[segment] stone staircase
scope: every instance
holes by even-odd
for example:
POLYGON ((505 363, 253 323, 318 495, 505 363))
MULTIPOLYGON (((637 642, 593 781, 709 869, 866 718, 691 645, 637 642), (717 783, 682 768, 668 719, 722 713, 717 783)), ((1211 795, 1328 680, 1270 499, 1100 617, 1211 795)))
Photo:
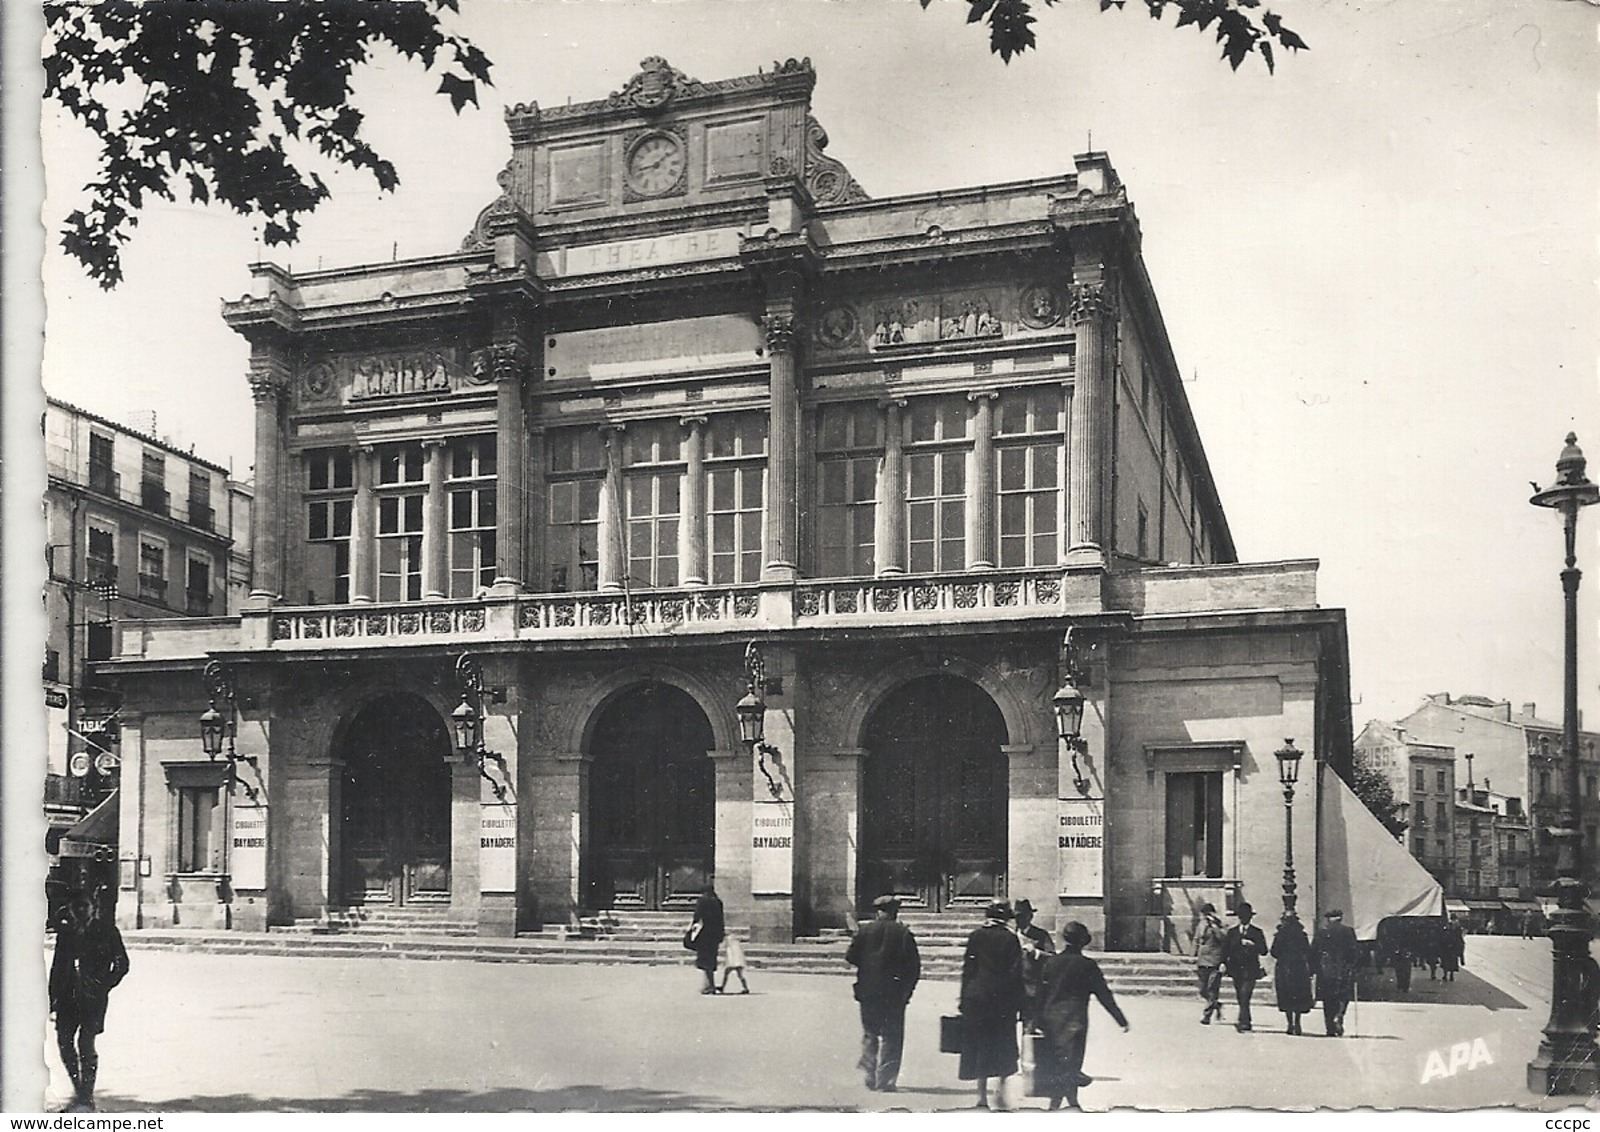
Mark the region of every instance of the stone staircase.
POLYGON ((422 937, 477 937, 477 926, 473 920, 453 919, 448 905, 424 905, 392 906, 376 905, 329 908, 325 916, 311 919, 297 919, 293 924, 269 927, 269 933, 313 936, 346 935, 359 932, 366 935, 398 935, 422 937))
MULTIPOLYGON (((577 927, 554 925, 511 938, 477 936, 475 924, 451 919, 447 908, 376 908, 331 910, 326 918, 271 929, 265 933, 142 929, 123 934, 129 948, 236 954, 534 963, 689 966, 695 957, 680 942, 691 917, 690 911, 618 911, 583 917, 577 927)), ((751 943, 747 930, 736 924, 752 972, 849 976, 852 969, 843 961, 850 937, 840 928, 786 943, 751 943)), ((1094 953, 1116 994, 1195 996, 1191 961, 1182 956, 1153 953, 1094 953)), ((925 980, 959 979, 965 939, 977 922, 976 916, 915 913, 903 917, 918 938, 925 980)))

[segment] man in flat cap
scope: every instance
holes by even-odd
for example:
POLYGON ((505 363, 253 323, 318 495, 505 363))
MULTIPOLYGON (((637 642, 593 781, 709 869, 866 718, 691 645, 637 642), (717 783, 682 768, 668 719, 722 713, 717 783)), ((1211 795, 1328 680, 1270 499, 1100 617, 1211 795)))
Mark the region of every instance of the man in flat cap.
POLYGON ((906 1007, 920 977, 920 955, 912 932, 897 920, 900 903, 892 894, 874 899, 875 920, 861 926, 849 945, 845 959, 858 970, 853 993, 859 1005, 863 1033, 861 1057, 859 1063, 867 1088, 883 1092, 895 1092, 903 1048, 906 1007))
POLYGON ((1334 908, 1325 912, 1325 922, 1317 931, 1312 950, 1317 979, 1317 996, 1322 999, 1327 1036, 1344 1037, 1344 1015, 1354 990, 1356 974, 1360 956, 1360 947, 1354 930, 1343 923, 1342 909, 1334 908))

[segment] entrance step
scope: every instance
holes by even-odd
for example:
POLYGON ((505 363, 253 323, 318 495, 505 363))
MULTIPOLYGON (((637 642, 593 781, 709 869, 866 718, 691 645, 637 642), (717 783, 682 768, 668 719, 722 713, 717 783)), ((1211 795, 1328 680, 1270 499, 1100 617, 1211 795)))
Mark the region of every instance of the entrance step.
POLYGON ((414 906, 355 906, 343 908, 329 908, 323 917, 296 920, 293 924, 268 928, 273 934, 338 935, 360 932, 364 934, 397 934, 423 936, 477 936, 477 925, 473 920, 453 918, 449 906, 414 906))
MULTIPOLYGON (((483 937, 459 938, 445 933, 391 932, 368 921, 351 930, 328 932, 275 928, 266 933, 144 929, 127 931, 123 937, 130 948, 253 955, 615 965, 619 964, 688 967, 695 957, 680 945, 684 917, 677 917, 677 936, 667 941, 632 938, 584 939, 541 932, 510 939, 483 937)), ((1136 953, 1095 954, 1113 990, 1120 995, 1159 995, 1195 997, 1191 960, 1172 955, 1136 953)), ((830 934, 783 944, 745 944, 750 972, 830 975, 845 978, 853 973, 844 960, 847 938, 830 934)), ((947 981, 959 979, 962 949, 930 945, 922 950, 924 979, 947 981)))

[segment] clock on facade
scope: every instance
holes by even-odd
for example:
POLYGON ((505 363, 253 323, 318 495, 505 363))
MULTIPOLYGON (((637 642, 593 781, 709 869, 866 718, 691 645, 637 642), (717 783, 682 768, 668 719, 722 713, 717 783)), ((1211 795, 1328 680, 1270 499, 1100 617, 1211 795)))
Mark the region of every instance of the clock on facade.
POLYGON ((679 183, 685 168, 685 155, 683 142, 674 134, 659 132, 647 135, 633 146, 626 163, 626 178, 629 188, 641 196, 658 196, 667 193, 679 183))

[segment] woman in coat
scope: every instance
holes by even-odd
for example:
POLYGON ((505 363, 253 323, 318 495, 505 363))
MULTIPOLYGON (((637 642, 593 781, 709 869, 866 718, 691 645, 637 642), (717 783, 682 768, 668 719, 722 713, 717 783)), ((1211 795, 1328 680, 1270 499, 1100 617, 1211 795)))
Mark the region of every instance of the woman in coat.
POLYGON ((988 1078, 997 1076, 996 1108, 1004 1108, 1003 1080, 1018 1070, 1017 1022, 1025 999, 1021 943, 1007 925, 1013 914, 1005 903, 993 903, 985 909, 985 922, 968 937, 965 950, 960 997, 963 1032, 958 1075, 961 1080, 977 1080, 977 1107, 988 1108, 988 1078))
POLYGON ((1064 1097, 1069 1108, 1079 1109, 1077 1090, 1093 1080, 1082 1073, 1088 1030, 1088 1000, 1094 996, 1126 1033, 1130 1025, 1118 1006, 1097 963, 1081 953, 1092 937, 1084 924, 1072 920, 1063 929, 1063 950, 1045 962, 1036 1022, 1042 1036, 1035 1041, 1034 1093, 1050 1097, 1050 1110, 1060 1109, 1064 1097))
POLYGON ((1287 1017, 1287 1034, 1302 1035, 1301 1021, 1303 1014, 1311 1010, 1314 1002, 1312 984, 1312 950, 1310 940, 1297 916, 1290 912, 1279 922, 1269 954, 1275 959, 1274 983, 1278 1007, 1287 1017))
POLYGON ((704 979, 701 994, 716 994, 714 975, 717 968, 720 947, 725 935, 724 906, 713 889, 708 887, 698 898, 694 913, 694 919, 689 931, 693 949, 696 953, 696 967, 702 971, 704 979))

